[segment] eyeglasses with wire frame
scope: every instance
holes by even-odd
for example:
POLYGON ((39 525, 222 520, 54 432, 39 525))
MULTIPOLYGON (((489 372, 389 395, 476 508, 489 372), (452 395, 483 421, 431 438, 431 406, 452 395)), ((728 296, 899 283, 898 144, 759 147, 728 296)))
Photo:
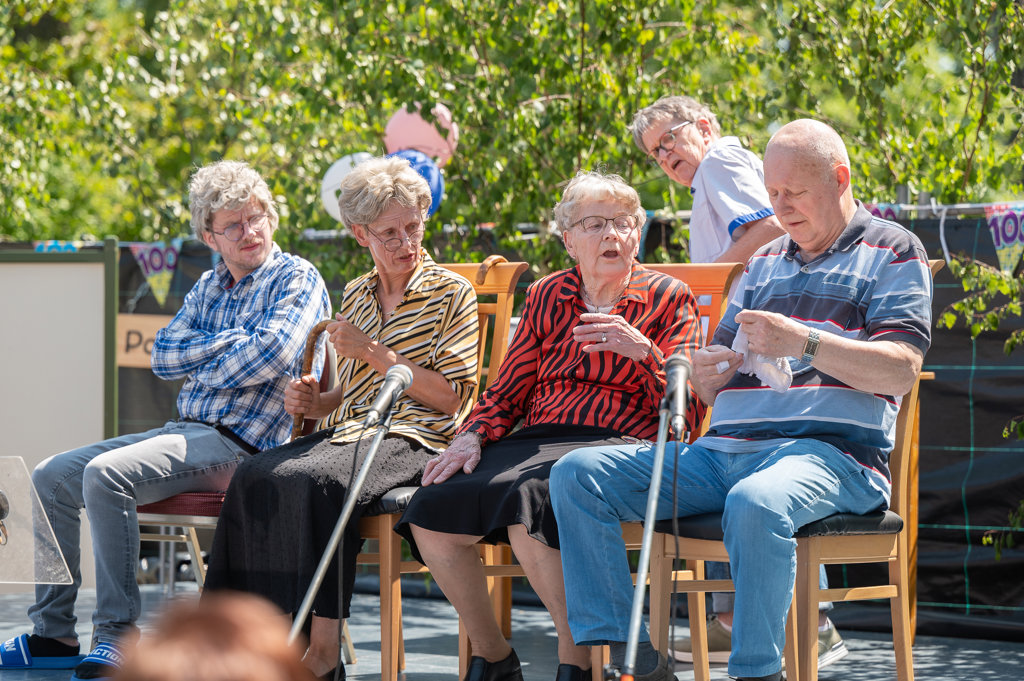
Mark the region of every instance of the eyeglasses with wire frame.
MULTIPOLYGON (((425 228, 421 218, 415 225, 411 224, 407 225, 404 230, 404 236, 400 237, 396 236, 383 237, 378 234, 367 226, 366 230, 379 241, 387 252, 396 252, 401 248, 405 241, 407 241, 414 246, 418 246, 422 241, 425 228)), ((387 230, 389 233, 394 234, 396 230, 401 231, 400 227, 388 225, 387 230)))
POLYGON ((679 130, 688 125, 693 123, 693 121, 685 121, 672 127, 660 136, 659 143, 655 147, 648 152, 648 156, 656 163, 660 162, 661 151, 669 152, 676 146, 677 138, 675 131, 679 130))
POLYGON ((255 233, 261 232, 265 226, 268 214, 257 214, 248 218, 228 225, 224 230, 219 232, 211 228, 210 231, 214 234, 221 236, 232 242, 236 242, 240 240, 244 233, 244 228, 247 226, 255 233))
POLYGON ((573 227, 579 227, 581 231, 587 234, 598 234, 603 232, 607 224, 611 224, 616 232, 621 235, 626 235, 638 227, 639 221, 636 215, 628 214, 623 214, 611 218, 607 218, 600 216, 591 216, 585 217, 578 221, 572 224, 573 227))

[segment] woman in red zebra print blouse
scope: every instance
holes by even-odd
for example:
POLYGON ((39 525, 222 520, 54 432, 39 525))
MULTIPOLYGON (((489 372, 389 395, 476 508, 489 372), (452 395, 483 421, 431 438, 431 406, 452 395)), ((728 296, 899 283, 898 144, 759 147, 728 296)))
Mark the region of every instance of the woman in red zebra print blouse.
MULTIPOLYGON (((557 529, 548 495, 548 475, 557 458, 578 447, 652 439, 656 436, 659 403, 665 389, 664 362, 675 351, 689 358, 702 342, 697 302, 684 282, 646 269, 635 260, 645 214, 636 191, 617 176, 581 172, 570 182, 554 212, 565 246, 577 266, 541 279, 530 287, 520 323, 497 377, 481 397, 446 451, 427 462, 421 486, 396 529, 408 540, 466 624, 474 654, 466 681, 517 681, 522 678, 518 660, 502 636, 491 610, 475 544, 480 541, 510 543, 534 588, 553 617, 559 640, 558 681, 581 681, 589 676, 589 649, 574 645, 567 624, 557 529)), ((694 400, 687 415, 688 427, 697 428, 705 406, 694 400)))

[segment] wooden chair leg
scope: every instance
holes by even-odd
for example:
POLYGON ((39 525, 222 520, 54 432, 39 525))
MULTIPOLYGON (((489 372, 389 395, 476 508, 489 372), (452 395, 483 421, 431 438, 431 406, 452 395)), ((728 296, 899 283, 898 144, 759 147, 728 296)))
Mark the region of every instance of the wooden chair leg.
POLYGON ((353 642, 350 635, 347 623, 347 619, 342 620, 342 656, 343 662, 347 665, 354 665, 357 661, 353 642))
POLYGON ((913 625, 910 612, 910 580, 908 574, 907 552, 908 548, 907 530, 905 528, 897 537, 897 559, 889 562, 889 574, 891 583, 897 585, 897 595, 890 600, 894 648, 898 681, 914 681, 912 652, 913 638, 913 625))
POLYGON ((800 681, 799 676, 799 654, 800 640, 797 629, 796 617, 798 608, 796 598, 794 592, 794 598, 790 606, 787 616, 785 628, 786 632, 784 654, 787 681, 800 681))
POLYGON ((650 633, 652 643, 657 650, 663 654, 669 654, 669 630, 671 619, 670 607, 672 602, 672 583, 671 574, 674 561, 666 553, 664 546, 664 536, 656 534, 651 549, 649 577, 650 633))
POLYGON ((797 559, 796 579, 794 587, 794 601, 796 605, 796 654, 798 661, 797 675, 800 681, 817 681, 817 641, 819 602, 819 545, 815 538, 808 538, 797 541, 797 559))
POLYGON ((400 574, 401 547, 399 537, 390 530, 395 521, 394 516, 385 514, 376 517, 380 562, 379 566, 380 584, 381 652, 381 681, 393 681, 401 670, 404 660, 401 621, 401 597, 400 574))
MULTIPOLYGON (((194 527, 185 527, 188 538, 186 543, 192 561, 193 573, 200 591, 204 588, 206 572, 206 567, 202 557, 201 546, 199 542, 197 531, 194 527)), ((173 574, 174 566, 174 546, 172 543, 171 548, 171 574, 173 574)))
MULTIPOLYGON (((707 616, 704 592, 689 592, 687 596, 690 636, 693 658, 694 681, 710 681, 710 669, 708 645, 707 616)), ((693 571, 695 580, 703 580, 705 576, 705 563, 701 561, 690 561, 688 566, 693 571)))
POLYGON ((604 645, 602 646, 592 646, 591 651, 592 675, 592 681, 603 681, 603 672, 604 668, 610 661, 610 650, 608 646, 604 645))

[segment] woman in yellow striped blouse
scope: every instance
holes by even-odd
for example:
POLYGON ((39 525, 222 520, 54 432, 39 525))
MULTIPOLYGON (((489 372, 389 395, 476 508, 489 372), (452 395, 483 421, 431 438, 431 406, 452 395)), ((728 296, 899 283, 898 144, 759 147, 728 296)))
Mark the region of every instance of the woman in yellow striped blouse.
POLYGON ((396 486, 417 485, 426 461, 444 449, 469 409, 476 378, 478 324, 475 295, 471 283, 434 263, 420 245, 431 197, 428 185, 402 158, 379 158, 361 163, 344 178, 339 197, 340 214, 359 244, 370 251, 375 268, 346 285, 335 321, 326 328, 338 356, 338 386, 321 395, 316 377, 308 376, 289 382, 284 403, 289 413, 325 419, 324 430, 253 457, 238 468, 228 491, 211 552, 207 586, 260 593, 289 614, 298 610, 374 431, 363 434, 362 424, 389 368, 399 363, 411 369, 414 381, 396 403, 390 432, 382 444, 343 538, 343 583, 339 599, 336 563, 332 566, 314 603, 310 643, 304 662, 321 678, 334 678, 338 655, 338 617, 348 617, 357 555, 361 543, 357 530, 360 511, 396 486))

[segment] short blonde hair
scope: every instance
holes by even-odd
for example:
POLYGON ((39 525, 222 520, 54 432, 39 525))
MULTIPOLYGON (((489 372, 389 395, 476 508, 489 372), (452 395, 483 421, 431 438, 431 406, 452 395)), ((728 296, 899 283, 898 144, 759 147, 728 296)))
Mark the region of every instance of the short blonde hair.
POLYGON ((221 210, 239 210, 254 197, 259 201, 262 209, 270 218, 271 233, 277 228, 279 219, 272 195, 267 184, 257 171, 244 162, 221 160, 198 169, 192 176, 189 185, 189 203, 191 215, 191 225, 193 232, 198 239, 203 240, 204 234, 211 230, 214 215, 221 210))
POLYGON ((361 162, 345 176, 340 185, 338 201, 342 222, 347 225, 357 224, 366 225, 374 222, 394 203, 412 209, 418 209, 425 218, 431 204, 432 196, 428 183, 410 164, 406 159, 399 157, 378 157, 361 162))
POLYGON ((579 214, 585 206, 591 203, 606 200, 616 201, 621 203, 626 213, 635 215, 641 227, 646 220, 646 213, 642 206, 638 192, 617 174, 606 174, 596 171, 580 171, 567 185, 559 202, 554 209, 554 215, 559 232, 563 234, 579 220, 588 216, 579 214))
POLYGON ((686 96, 666 96, 637 112, 628 128, 632 134, 635 143, 645 154, 650 152, 644 145, 643 136, 650 128, 666 119, 685 121, 695 124, 701 118, 708 120, 715 135, 721 135, 720 126, 716 116, 710 109, 693 98, 686 96))

